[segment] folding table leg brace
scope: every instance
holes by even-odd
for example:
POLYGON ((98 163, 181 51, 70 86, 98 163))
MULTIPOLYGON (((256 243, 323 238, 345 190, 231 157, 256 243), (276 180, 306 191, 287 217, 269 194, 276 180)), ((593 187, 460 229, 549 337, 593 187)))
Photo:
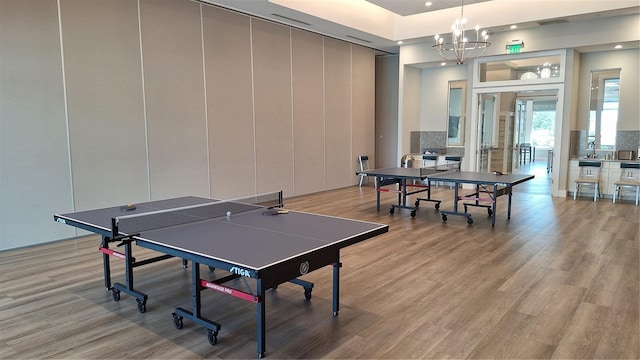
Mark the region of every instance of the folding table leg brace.
MULTIPOLYGON (((120 239, 117 237, 111 238, 104 236, 99 251, 103 253, 103 259, 104 279, 106 290, 112 292, 112 297, 114 301, 119 301, 121 292, 128 294, 136 299, 138 311, 141 313, 146 313, 147 294, 141 292, 134 289, 133 267, 146 264, 152 261, 138 262, 132 255, 131 238, 120 239), (125 262, 125 284, 116 283, 112 284, 111 282, 110 261, 109 256, 117 257, 125 262), (108 245, 110 241, 122 240, 122 243, 117 246, 124 246, 124 254, 113 250, 109 249, 108 245)), ((162 256, 161 259, 166 259, 166 256, 162 256)), ((156 257, 153 261, 158 261, 156 257)))
POLYGON ((200 280, 200 268, 199 263, 192 262, 192 311, 189 311, 182 308, 176 308, 173 314, 172 312, 174 325, 178 329, 182 329, 183 325, 183 318, 186 318, 206 328, 207 328, 207 339, 211 345, 215 345, 217 342, 217 336, 220 329, 221 325, 215 322, 201 316, 201 297, 200 293, 204 288, 200 280))
MULTIPOLYGON (((232 274, 212 281, 208 281, 200 278, 200 264, 192 260, 192 311, 177 307, 172 314, 175 329, 183 329, 183 319, 188 319, 207 329, 207 339, 211 345, 217 345, 217 338, 221 325, 214 321, 202 317, 201 312, 202 305, 200 292, 206 289, 210 289, 245 300, 250 301, 256 304, 256 315, 257 347, 258 357, 262 359, 265 355, 266 345, 266 319, 265 295, 266 289, 261 278, 256 278, 256 293, 242 291, 222 285, 222 284, 231 280, 241 278, 240 275, 232 274)), ((338 269, 341 264, 335 262, 334 267, 334 304, 333 308, 334 316, 337 316, 338 310, 338 297, 337 299, 339 273, 338 269)), ((303 287, 306 300, 311 300, 311 292, 314 284, 300 279, 293 279, 288 281, 303 287)))

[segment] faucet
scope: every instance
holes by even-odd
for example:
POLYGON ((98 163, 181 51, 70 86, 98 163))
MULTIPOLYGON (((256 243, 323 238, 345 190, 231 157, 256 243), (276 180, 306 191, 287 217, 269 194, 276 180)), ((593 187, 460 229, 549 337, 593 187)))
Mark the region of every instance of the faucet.
POLYGON ((595 141, 592 141, 588 143, 588 145, 592 150, 591 154, 588 154, 588 157, 596 159, 596 150, 595 141))

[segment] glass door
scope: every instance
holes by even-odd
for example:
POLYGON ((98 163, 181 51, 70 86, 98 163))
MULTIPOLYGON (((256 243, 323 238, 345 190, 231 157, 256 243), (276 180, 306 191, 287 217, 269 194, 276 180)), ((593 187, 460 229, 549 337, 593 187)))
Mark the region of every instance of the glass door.
POLYGON ((526 143, 526 128, 527 106, 527 101, 519 99, 516 102, 516 116, 514 130, 514 151, 516 154, 513 159, 513 168, 518 169, 520 165, 520 144, 526 143))
POLYGON ((478 113, 478 146, 477 171, 484 172, 489 172, 491 168, 491 154, 493 150, 495 137, 496 119, 495 102, 496 104, 496 94, 482 94, 479 96, 478 113))

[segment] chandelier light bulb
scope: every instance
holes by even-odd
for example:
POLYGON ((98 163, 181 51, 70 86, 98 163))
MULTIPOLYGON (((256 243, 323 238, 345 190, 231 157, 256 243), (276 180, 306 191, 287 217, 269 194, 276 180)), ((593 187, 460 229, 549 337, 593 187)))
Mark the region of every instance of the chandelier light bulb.
POLYGON ((486 48, 492 44, 488 41, 489 33, 485 30, 481 30, 479 25, 465 32, 465 25, 468 20, 464 17, 463 0, 461 0, 461 16, 455 20, 451 28, 450 40, 445 40, 445 36, 436 35, 433 47, 437 50, 439 54, 444 60, 451 61, 455 60, 459 64, 463 64, 465 59, 477 56, 483 53, 486 48))

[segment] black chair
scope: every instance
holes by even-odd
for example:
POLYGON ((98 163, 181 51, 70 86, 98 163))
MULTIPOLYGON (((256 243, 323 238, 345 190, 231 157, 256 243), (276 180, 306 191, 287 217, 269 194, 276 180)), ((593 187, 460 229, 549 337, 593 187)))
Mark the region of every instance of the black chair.
MULTIPOLYGON (((369 159, 367 155, 362 155, 358 157, 359 167, 360 167, 360 171, 364 171, 369 170, 368 161, 369 159)), ((359 186, 361 187, 363 182, 364 178, 367 178, 367 184, 368 182, 368 176, 364 175, 365 174, 360 174, 359 186)))

